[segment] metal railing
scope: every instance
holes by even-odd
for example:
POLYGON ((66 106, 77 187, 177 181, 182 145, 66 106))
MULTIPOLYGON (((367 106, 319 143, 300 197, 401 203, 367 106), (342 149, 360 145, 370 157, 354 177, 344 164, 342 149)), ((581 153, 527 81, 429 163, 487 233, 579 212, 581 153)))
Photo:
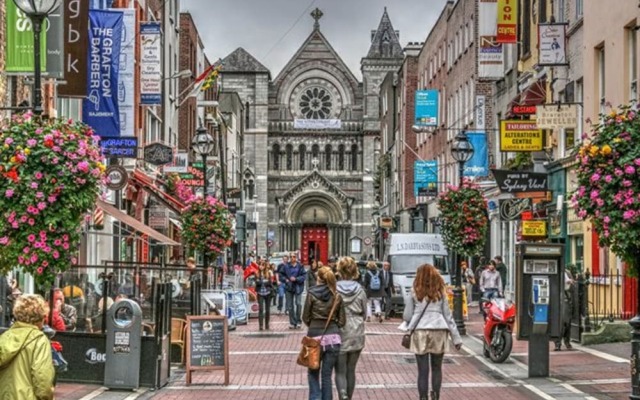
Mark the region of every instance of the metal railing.
POLYGON ((612 322, 616 320, 627 320, 631 318, 636 314, 638 306, 636 293, 637 289, 637 283, 636 278, 632 278, 624 275, 617 271, 606 274, 591 274, 588 270, 583 277, 579 277, 578 283, 585 286, 584 291, 585 295, 587 318, 593 328, 597 328, 605 322, 612 322))

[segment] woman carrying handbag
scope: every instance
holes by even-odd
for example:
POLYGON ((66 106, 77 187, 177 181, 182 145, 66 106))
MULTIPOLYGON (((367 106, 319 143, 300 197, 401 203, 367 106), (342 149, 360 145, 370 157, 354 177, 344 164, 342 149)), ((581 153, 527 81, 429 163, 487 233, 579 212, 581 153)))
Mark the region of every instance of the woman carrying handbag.
POLYGON ((420 400, 439 400, 442 380, 442 367, 444 355, 448 348, 448 340, 450 336, 456 349, 460 349, 462 342, 449 308, 445 291, 445 284, 437 269, 431 265, 425 264, 418 268, 411 295, 405 297, 405 308, 403 316, 403 323, 399 329, 411 332, 403 338, 403 345, 408 345, 410 350, 416 355, 418 370, 418 388, 420 400), (429 377, 430 371, 432 386, 429 398, 429 377))
POLYGON ((307 337, 319 340, 321 348, 320 369, 308 369, 309 400, 332 400, 332 374, 339 356, 341 341, 340 328, 345 325, 346 319, 342 297, 337 293, 336 284, 336 277, 330 268, 324 267, 317 271, 317 285, 309 289, 303 311, 302 320, 308 327, 307 337))

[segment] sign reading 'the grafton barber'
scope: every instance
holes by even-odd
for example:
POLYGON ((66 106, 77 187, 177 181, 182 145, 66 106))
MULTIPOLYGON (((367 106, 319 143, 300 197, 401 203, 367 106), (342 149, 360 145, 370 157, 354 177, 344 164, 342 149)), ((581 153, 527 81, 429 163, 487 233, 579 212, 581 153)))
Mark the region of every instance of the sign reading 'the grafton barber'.
POLYGON ((536 192, 547 191, 547 174, 541 173, 525 172, 493 169, 492 171, 498 185, 498 187, 502 193, 513 193, 536 192))

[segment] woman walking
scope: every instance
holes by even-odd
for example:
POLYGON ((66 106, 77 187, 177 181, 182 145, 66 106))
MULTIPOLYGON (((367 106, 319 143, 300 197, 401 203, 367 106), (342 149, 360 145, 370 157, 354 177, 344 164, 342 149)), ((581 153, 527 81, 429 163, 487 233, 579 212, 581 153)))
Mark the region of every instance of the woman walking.
POLYGON ((258 270, 255 274, 256 293, 258 298, 259 310, 259 330, 261 331, 264 329, 269 330, 270 314, 271 303, 274 291, 274 276, 272 271, 267 262, 263 260, 259 263, 258 270))
POLYGON ((307 336, 319 339, 322 346, 320 370, 308 370, 309 400, 332 400, 332 374, 337 361, 340 350, 341 342, 340 328, 345 325, 346 320, 342 297, 337 292, 336 278, 330 268, 324 267, 317 272, 317 285, 309 289, 303 311, 302 320, 308 327, 307 336))
POLYGON ((382 274, 374 261, 369 261, 366 265, 366 271, 364 279, 364 288, 365 286, 368 300, 367 309, 367 322, 370 322, 372 316, 375 312, 375 316, 381 324, 383 320, 382 310, 381 307, 382 299, 385 295, 385 291, 382 280, 382 274))
POLYGON ((425 264, 418 268, 411 295, 405 298, 405 308, 403 316, 404 321, 400 328, 406 330, 415 329, 411 337, 410 349, 416 356, 418 371, 418 388, 420 400, 429 400, 429 374, 431 369, 431 400, 439 400, 442 378, 442 366, 444 354, 448 349, 448 337, 450 336, 457 350, 461 349, 462 341, 449 308, 445 291, 445 284, 437 269, 431 265, 425 264))
POLYGON ((366 293, 359 282, 359 271, 356 263, 352 257, 342 257, 337 264, 337 271, 341 278, 337 285, 337 290, 343 299, 346 318, 346 323, 341 330, 341 346, 336 369, 336 384, 340 400, 352 400, 355 384, 355 369, 365 342, 365 318, 367 310, 367 298, 366 293))
POLYGON ((0 399, 50 400, 54 398, 54 380, 55 372, 53 366, 51 345, 49 340, 41 330, 49 309, 43 298, 37 295, 22 295, 16 299, 13 311, 16 322, 0 338, 0 399))

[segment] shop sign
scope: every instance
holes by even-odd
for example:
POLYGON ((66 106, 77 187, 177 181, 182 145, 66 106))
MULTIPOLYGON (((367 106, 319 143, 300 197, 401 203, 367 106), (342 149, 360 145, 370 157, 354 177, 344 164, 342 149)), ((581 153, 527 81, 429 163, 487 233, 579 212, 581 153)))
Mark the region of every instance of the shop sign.
POLYGON ((100 146, 105 158, 137 158, 138 142, 138 138, 134 136, 130 137, 102 137, 100 141, 100 146))
POLYGON ((508 43, 513 44, 517 43, 518 17, 518 1, 514 0, 498 0, 497 36, 495 41, 498 43, 508 43))
POLYGON ((153 143, 144 147, 144 161, 154 165, 163 165, 168 164, 173 162, 173 148, 167 145, 160 143, 153 143))
POLYGON ((566 48, 566 23, 551 23, 549 24, 538 24, 538 31, 539 38, 538 47, 539 54, 538 61, 538 66, 558 66, 567 65, 566 48))
POLYGON ((521 214, 527 210, 531 209, 531 199, 527 198, 513 198, 515 199, 501 200, 499 201, 500 215, 500 219, 503 221, 514 221, 520 219, 521 214))
POLYGON ((505 152, 528 152, 541 151, 543 148, 543 137, 542 130, 538 128, 536 122, 532 121, 510 120, 501 120, 500 139, 500 151, 505 152))
POLYGON ((112 165, 107 168, 106 173, 108 180, 107 185, 106 183, 107 188, 114 191, 123 189, 126 185, 128 180, 128 174, 125 168, 119 165, 112 165))
POLYGON ((393 228, 394 224, 393 218, 389 217, 380 217, 379 222, 379 227, 383 229, 389 229, 393 228))
POLYGON ((202 187, 204 184, 204 174, 202 169, 196 168, 195 166, 191 165, 187 167, 187 173, 179 174, 179 176, 183 185, 191 187, 202 187))
POLYGON ((153 207, 149 209, 149 226, 154 229, 166 229, 168 223, 168 219, 167 210, 163 207, 153 207))
POLYGON ((577 106, 572 104, 567 105, 557 104, 548 104, 538 107, 536 115, 536 123, 539 129, 548 129, 575 128, 577 124, 577 106))
POLYGON ((546 225, 546 221, 542 220, 530 220, 526 221, 522 221, 522 237, 546 237, 547 233, 546 225))
POLYGON ((547 185, 548 175, 544 173, 523 172, 504 170, 498 170, 494 169, 492 172, 501 193, 515 193, 538 192, 547 191, 547 185))

